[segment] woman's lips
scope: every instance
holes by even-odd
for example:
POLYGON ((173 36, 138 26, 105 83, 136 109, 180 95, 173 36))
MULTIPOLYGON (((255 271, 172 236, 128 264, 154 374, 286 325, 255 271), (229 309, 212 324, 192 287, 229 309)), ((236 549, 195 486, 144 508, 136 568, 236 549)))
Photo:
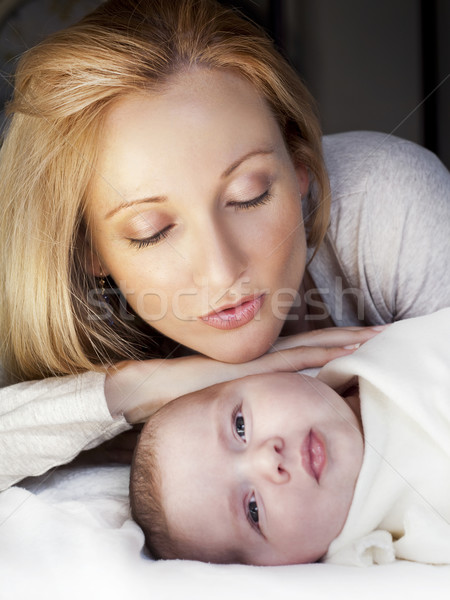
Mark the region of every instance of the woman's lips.
POLYGON ((228 330, 240 327, 246 324, 253 319, 260 309, 264 301, 265 296, 261 294, 261 296, 244 299, 238 304, 218 311, 214 311, 207 315, 200 317, 202 321, 211 326, 218 329, 228 330))
POLYGON ((318 482, 320 481, 320 478, 326 463, 326 457, 325 444, 313 430, 310 430, 302 444, 301 450, 302 464, 306 472, 318 482))

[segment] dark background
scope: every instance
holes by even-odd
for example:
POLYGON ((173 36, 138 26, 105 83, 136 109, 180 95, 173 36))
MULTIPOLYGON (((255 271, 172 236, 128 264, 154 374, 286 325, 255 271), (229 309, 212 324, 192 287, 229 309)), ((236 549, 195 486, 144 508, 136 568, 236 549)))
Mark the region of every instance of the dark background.
MULTIPOLYGON (((222 0, 224 4, 236 6, 267 29, 279 47, 298 71, 318 101, 324 133, 361 129, 382 131, 412 140, 435 151, 449 168, 450 158, 450 0, 222 0)), ((0 0, 0 103, 4 103, 11 91, 10 77, 18 54, 41 39, 44 35, 77 19, 100 2, 95 0, 0 0)))

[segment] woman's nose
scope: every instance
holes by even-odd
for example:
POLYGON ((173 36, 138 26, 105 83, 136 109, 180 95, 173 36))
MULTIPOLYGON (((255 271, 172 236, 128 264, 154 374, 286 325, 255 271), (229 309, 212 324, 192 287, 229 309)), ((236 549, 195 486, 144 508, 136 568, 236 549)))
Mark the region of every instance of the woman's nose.
POLYGON ((213 294, 218 293, 222 295, 238 281, 247 267, 246 263, 245 252, 241 245, 240 241, 235 239, 231 232, 224 227, 211 222, 199 232, 198 238, 192 242, 194 246, 191 253, 193 283, 198 287, 209 288, 213 294))
POLYGON ((256 474, 276 484, 280 484, 287 483, 290 479, 290 474, 287 470, 283 453, 284 445, 282 438, 273 436, 249 451, 249 466, 255 476, 256 474))

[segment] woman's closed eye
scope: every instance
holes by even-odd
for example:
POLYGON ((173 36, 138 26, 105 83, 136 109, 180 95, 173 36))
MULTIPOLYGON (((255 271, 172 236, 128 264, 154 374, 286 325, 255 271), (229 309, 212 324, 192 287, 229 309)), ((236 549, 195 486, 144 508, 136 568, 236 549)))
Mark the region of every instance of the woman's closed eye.
POLYGON ((129 238, 130 245, 139 249, 158 244, 158 243, 164 239, 169 235, 169 231, 172 229, 173 225, 168 225, 162 229, 162 230, 151 236, 143 239, 137 239, 129 238))
MULTIPOLYGON (((171 224, 165 227, 161 230, 153 235, 142 239, 128 238, 130 245, 138 249, 140 249, 156 245, 164 239, 168 237, 170 231, 174 226, 171 224)), ((272 197, 269 189, 268 189, 260 195, 252 199, 245 201, 231 201, 227 202, 227 205, 232 206, 237 210, 246 210, 260 206, 268 203, 271 201, 272 197)))
POLYGON ((227 203, 229 206, 233 206, 237 210, 246 210, 260 206, 266 204, 270 202, 272 198, 272 196, 269 189, 260 195, 250 200, 246 201, 230 201, 227 203))

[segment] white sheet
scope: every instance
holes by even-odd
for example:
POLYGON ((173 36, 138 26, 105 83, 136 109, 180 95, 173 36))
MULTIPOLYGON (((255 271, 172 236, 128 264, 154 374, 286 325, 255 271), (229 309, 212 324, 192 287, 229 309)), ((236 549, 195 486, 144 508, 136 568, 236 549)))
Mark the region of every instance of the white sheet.
POLYGON ((359 598, 363 600, 401 598, 411 600, 427 597, 437 600, 450 598, 450 566, 441 567, 398 561, 390 565, 372 567, 363 569, 319 564, 282 567, 250 567, 239 565, 213 565, 187 561, 153 561, 142 554, 143 536, 138 526, 128 517, 128 468, 121 466, 84 468, 63 468, 28 484, 28 489, 14 487, 0 494, 0 596, 2 600, 68 599, 77 598, 114 600, 128 598, 213 600, 251 598, 260 600, 287 599, 333 600, 359 598))

